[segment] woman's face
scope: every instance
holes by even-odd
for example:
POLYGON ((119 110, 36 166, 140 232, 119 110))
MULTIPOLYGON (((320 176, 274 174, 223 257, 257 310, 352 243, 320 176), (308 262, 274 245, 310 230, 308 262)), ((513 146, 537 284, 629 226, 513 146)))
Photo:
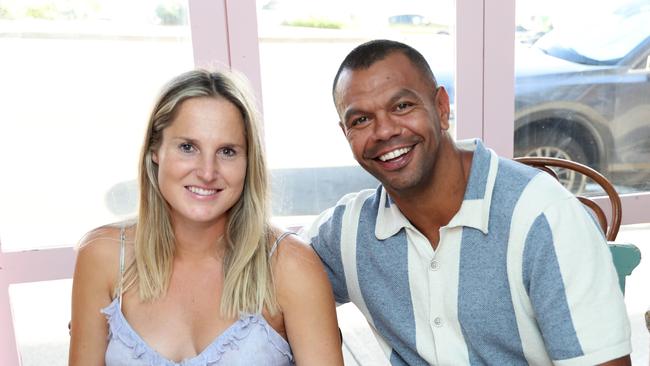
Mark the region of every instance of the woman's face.
POLYGON ((242 116, 238 109, 230 102, 223 98, 207 97, 195 97, 183 101, 178 108, 176 116, 170 125, 163 130, 161 146, 153 154, 153 161, 158 164, 158 180, 161 193, 169 205, 172 221, 176 224, 183 223, 226 224, 228 210, 235 204, 242 194, 245 180, 247 164, 247 147, 242 116))

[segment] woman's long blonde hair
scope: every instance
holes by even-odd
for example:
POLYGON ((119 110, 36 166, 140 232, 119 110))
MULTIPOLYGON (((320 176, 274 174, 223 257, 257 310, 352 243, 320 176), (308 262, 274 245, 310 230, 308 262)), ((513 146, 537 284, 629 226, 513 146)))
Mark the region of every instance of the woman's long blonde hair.
POLYGON ((151 114, 140 158, 139 173, 140 201, 135 238, 135 260, 128 266, 124 276, 123 291, 133 286, 137 287, 141 300, 148 301, 158 298, 167 291, 172 271, 175 239, 166 202, 160 191, 158 183, 158 165, 152 161, 152 153, 158 149, 161 143, 163 130, 171 124, 181 103, 189 98, 200 97, 225 98, 238 108, 242 115, 247 145, 247 164, 245 181, 242 195, 229 212, 229 219, 223 239, 226 247, 224 261, 224 283, 221 302, 221 312, 226 316, 235 317, 242 313, 259 313, 265 307, 273 313, 278 309, 272 280, 268 250, 272 236, 268 220, 267 173, 263 149, 260 119, 251 91, 243 78, 229 72, 209 72, 205 70, 194 70, 180 75, 168 83, 163 89, 151 114))

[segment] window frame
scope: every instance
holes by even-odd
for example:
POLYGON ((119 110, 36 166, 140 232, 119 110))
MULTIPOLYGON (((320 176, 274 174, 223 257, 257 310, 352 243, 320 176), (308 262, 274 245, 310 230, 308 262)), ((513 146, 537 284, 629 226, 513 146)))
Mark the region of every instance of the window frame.
MULTIPOLYGON (((515 0, 482 1, 456 0, 456 45, 455 49, 456 67, 456 120, 470 121, 457 126, 458 139, 479 137, 500 155, 512 158, 514 124, 507 121, 514 121, 514 48, 515 0)), ((229 66, 247 75, 262 105, 260 66, 257 29, 256 7, 256 0, 188 0, 195 67, 229 66)), ((7 253, 0 250, 0 323, 8 325, 0 335, 0 365, 21 365, 14 332, 8 289, 11 284, 71 278, 76 254, 71 247, 7 253)), ((650 192, 622 196, 624 212, 623 224, 650 222, 650 213, 646 209, 650 204, 650 192)), ((596 198, 597 202, 609 213, 609 209, 604 198, 596 198)))

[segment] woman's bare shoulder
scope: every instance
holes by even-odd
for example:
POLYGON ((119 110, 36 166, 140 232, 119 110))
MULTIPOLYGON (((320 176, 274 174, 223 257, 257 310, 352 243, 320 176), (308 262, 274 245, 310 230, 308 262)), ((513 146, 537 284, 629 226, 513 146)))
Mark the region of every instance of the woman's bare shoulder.
POLYGON ((281 235, 282 237, 280 241, 276 243, 275 251, 273 255, 272 263, 276 266, 291 265, 308 265, 311 263, 316 263, 320 265, 320 261, 311 246, 300 237, 291 233, 287 235, 283 235, 285 232, 275 228, 273 235, 274 244, 281 235))
POLYGON ((274 277, 279 291, 283 293, 283 288, 289 286, 297 289, 304 286, 307 287, 321 284, 327 280, 326 274, 319 257, 311 247, 301 238, 296 235, 287 235, 278 243, 275 252, 271 261, 273 267, 274 277))
POLYGON ((85 234, 79 242, 77 251, 77 271, 82 271, 81 275, 88 275, 84 272, 93 272, 93 277, 98 276, 100 280, 108 280, 112 282, 119 268, 120 247, 122 228, 124 228, 125 240, 127 256, 132 252, 133 240, 135 230, 133 225, 121 223, 102 226, 94 229, 85 234))
MULTIPOLYGON (((89 250, 88 248, 107 247, 120 246, 122 230, 124 230, 125 240, 126 244, 132 244, 135 231, 135 225, 129 222, 124 223, 118 223, 101 226, 93 229, 85 234, 80 240, 77 246, 78 251, 89 250)), ((99 251, 102 249, 93 249, 99 251)))

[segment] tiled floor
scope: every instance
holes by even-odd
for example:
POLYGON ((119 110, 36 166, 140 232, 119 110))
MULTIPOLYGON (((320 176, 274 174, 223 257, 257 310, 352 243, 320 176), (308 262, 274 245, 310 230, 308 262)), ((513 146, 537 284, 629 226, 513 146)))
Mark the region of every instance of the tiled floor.
MULTIPOLYGON (((66 325, 69 318, 69 281, 54 281, 48 288, 36 289, 40 285, 35 284, 33 289, 17 289, 13 304, 18 330, 19 346, 24 366, 62 366, 67 364, 68 335, 66 325)), ((643 259, 626 283, 626 302, 632 327, 632 337, 633 349, 632 358, 634 366, 649 366, 650 337, 644 323, 643 314, 650 306, 650 224, 623 227, 618 238, 620 242, 635 243, 641 250, 643 259)), ((344 337, 344 355, 346 365, 379 366, 388 364, 363 316, 353 305, 345 305, 338 308, 339 323, 344 337)))

